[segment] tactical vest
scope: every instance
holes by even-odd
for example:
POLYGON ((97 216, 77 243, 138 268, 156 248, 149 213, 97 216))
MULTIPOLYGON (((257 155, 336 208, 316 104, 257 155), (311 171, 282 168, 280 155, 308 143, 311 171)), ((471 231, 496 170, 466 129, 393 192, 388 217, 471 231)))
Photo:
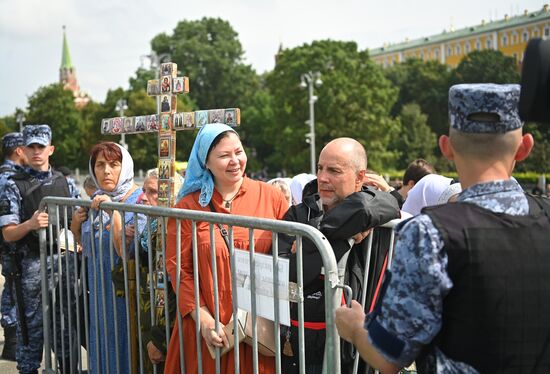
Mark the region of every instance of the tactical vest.
MULTIPOLYGON (((15 183, 20 193, 22 199, 21 206, 21 213, 20 222, 23 222, 31 218, 35 211, 38 210, 42 198, 46 196, 65 197, 71 197, 69 187, 66 179, 60 172, 53 171, 52 177, 42 181, 40 181, 26 173, 20 173, 14 174, 11 178, 15 183)), ((26 246, 34 253, 39 253, 39 243, 36 231, 32 231, 16 243, 19 248, 26 246)), ((63 212, 60 211, 60 215, 59 222, 63 222, 63 212)))
MULTIPOLYGON (((427 351, 436 346, 450 359, 468 364, 482 373, 550 373, 550 280, 549 276, 550 254, 550 204, 547 199, 528 196, 531 213, 527 216, 514 216, 493 212, 470 203, 459 203, 427 208, 421 211, 429 216, 444 239, 444 250, 448 256, 447 272, 454 286, 443 301, 442 328, 427 351)), ((422 360, 426 358, 421 356, 417 360, 419 374, 423 365, 422 360)))

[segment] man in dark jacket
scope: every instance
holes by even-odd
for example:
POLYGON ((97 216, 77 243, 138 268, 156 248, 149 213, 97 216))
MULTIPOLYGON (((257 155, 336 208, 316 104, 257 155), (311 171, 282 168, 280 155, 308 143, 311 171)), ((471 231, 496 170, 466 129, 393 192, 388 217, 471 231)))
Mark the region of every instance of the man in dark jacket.
MULTIPOLYGON (((352 138, 338 138, 328 143, 321 152, 319 157, 317 177, 317 192, 312 194, 304 194, 302 203, 290 208, 284 220, 308 224, 319 229, 328 239, 333 249, 337 261, 347 258, 346 271, 346 280, 353 278, 352 272, 364 272, 366 241, 362 243, 363 239, 369 234, 372 228, 385 223, 400 216, 397 200, 388 193, 363 186, 367 163, 367 155, 362 145, 352 138)), ((316 247, 308 239, 303 240, 303 270, 306 364, 306 372, 319 374, 322 370, 325 338, 325 317, 322 266, 322 258, 316 247)), ((298 372, 298 325, 296 304, 291 304, 291 328, 282 327, 283 367, 285 373, 298 372)), ((281 235, 279 247, 279 255, 290 258, 290 282, 296 282, 297 274, 297 266, 294 248, 294 237, 281 235)), ((362 290, 362 286, 354 290, 354 299, 362 290)), ((360 283, 363 277, 359 273, 360 283)))

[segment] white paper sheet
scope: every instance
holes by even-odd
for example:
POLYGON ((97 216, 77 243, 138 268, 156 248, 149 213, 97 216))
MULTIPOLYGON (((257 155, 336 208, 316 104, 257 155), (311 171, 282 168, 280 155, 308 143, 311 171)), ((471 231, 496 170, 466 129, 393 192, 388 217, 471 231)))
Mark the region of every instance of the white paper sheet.
MULTIPOLYGON (((273 260, 272 256, 263 254, 254 253, 255 272, 256 311, 258 315, 274 321, 275 308, 274 299, 273 260)), ((238 307, 251 312, 251 286, 250 277, 251 273, 250 268, 250 252, 243 250, 235 249, 235 259, 237 278, 237 299, 238 307)), ((289 293, 289 260, 284 258, 279 258, 278 271, 279 323, 290 326, 289 293)))

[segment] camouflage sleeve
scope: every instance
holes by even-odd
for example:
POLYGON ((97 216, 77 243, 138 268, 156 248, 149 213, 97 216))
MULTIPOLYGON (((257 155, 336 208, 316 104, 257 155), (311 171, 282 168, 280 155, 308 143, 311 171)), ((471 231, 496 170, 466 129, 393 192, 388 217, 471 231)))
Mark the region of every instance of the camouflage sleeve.
POLYGON ((10 179, 3 179, 0 183, 0 227, 3 227, 9 224, 14 224, 18 225, 20 222, 20 207, 21 197, 18 189, 14 182, 10 179))
POLYGON ((67 178, 67 180, 69 188, 70 196, 73 198, 80 199, 81 197, 79 188, 76 185, 76 183, 74 179, 72 178, 67 178))
POLYGON ((367 318, 366 327, 369 331, 369 339, 372 345, 389 361, 404 367, 410 364, 418 355, 423 347, 431 342, 441 328, 443 299, 452 287, 452 283, 446 271, 448 258, 445 251, 442 251, 444 244, 443 239, 428 216, 420 215, 408 222, 398 230, 394 258, 391 268, 391 275, 386 290, 376 311, 367 318))

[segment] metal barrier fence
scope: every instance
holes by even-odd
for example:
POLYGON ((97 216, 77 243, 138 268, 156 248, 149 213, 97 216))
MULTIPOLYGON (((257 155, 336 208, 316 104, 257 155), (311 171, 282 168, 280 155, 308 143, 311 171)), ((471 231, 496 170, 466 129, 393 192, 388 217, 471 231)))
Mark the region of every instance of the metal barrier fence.
MULTIPOLYGON (((90 200, 45 197, 40 205, 50 213, 49 227, 39 231, 41 269, 45 364, 45 373, 52 373, 64 368, 63 372, 124 373, 160 372, 157 364, 150 366, 142 330, 141 306, 149 302, 149 316, 151 325, 156 326, 162 317, 156 314, 154 305, 160 300, 164 305, 166 347, 170 344, 172 322, 178 324, 179 333, 171 339, 179 339, 180 371, 185 372, 184 361, 186 342, 195 339, 197 350, 198 372, 203 373, 201 356, 210 352, 201 352, 201 335, 198 307, 195 313, 195 337, 183 336, 180 309, 180 297, 193 297, 199 306, 199 277, 212 276, 216 309, 212 311, 216 328, 220 325, 217 270, 210 275, 198 274, 197 222, 209 222, 211 268, 217 269, 216 262, 214 232, 218 223, 228 226, 234 317, 239 313, 236 301, 237 279, 235 265, 234 228, 247 228, 250 241, 249 256, 252 332, 252 366, 254 374, 259 372, 259 358, 256 319, 258 307, 257 303, 254 238, 254 230, 271 231, 272 249, 279 248, 278 233, 296 236, 297 283, 288 296, 291 301, 297 302, 298 317, 299 373, 305 373, 303 266, 302 239, 306 238, 312 241, 319 250, 323 262, 326 329, 324 373, 340 373, 340 341, 334 321, 334 310, 341 305, 341 281, 338 267, 330 244, 319 231, 310 226, 299 223, 187 210, 115 203, 103 203, 99 212, 89 212, 91 224, 89 228, 91 240, 84 256, 72 250, 72 244, 68 233, 70 212, 76 207, 90 207, 90 200), (169 280, 176 285, 175 300, 176 310, 175 317, 169 316, 170 301, 166 261, 162 261, 160 272, 154 270, 157 262, 153 255, 154 220, 161 227, 165 227, 168 218, 176 220, 176 248, 181 248, 180 228, 183 219, 192 221, 192 238, 194 295, 180 295, 181 252, 177 250, 176 279, 169 280), (135 222, 146 220, 145 230, 148 250, 144 258, 139 255, 140 241, 138 229, 128 241, 122 240, 121 257, 127 261, 120 261, 111 234, 107 244, 103 239, 105 219, 102 210, 118 211, 122 216, 135 222), (159 292, 154 283, 163 278, 165 287, 159 292), (123 279, 116 287, 113 280, 118 272, 123 279), (115 345, 111 346, 113 334, 115 345)), ((278 271, 273 271, 272 293, 274 301, 275 373, 281 373, 280 314, 280 294, 278 271)), ((238 333, 234 335, 233 351, 235 372, 240 372, 238 333)), ((159 230, 160 255, 163 260, 167 258, 165 230, 159 230)), ((274 249, 272 255, 272 269, 279 269, 281 260, 274 249)), ((365 284, 368 277, 372 235, 369 240, 365 277, 365 284)), ((220 366, 220 349, 215 349, 216 373, 223 372, 220 366)), ((238 320, 233 318, 233 331, 239 331, 238 320)), ((357 374, 359 360, 357 355, 353 372, 357 374)), ((393 249, 393 230, 389 247, 393 249)), ((395 222, 384 225, 392 228, 395 222)), ((361 303, 366 302, 365 291, 361 303)))

